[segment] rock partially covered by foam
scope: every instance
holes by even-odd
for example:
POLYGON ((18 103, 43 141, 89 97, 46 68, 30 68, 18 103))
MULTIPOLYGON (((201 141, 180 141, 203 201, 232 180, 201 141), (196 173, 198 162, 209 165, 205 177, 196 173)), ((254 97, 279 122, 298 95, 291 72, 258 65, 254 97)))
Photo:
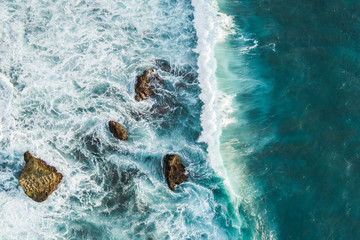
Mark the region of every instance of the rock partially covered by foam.
POLYGON ((52 192, 57 189, 58 184, 62 181, 63 175, 57 172, 56 168, 48 165, 45 161, 34 157, 31 153, 25 151, 24 158, 26 164, 20 175, 18 179, 19 184, 24 190, 27 196, 33 199, 34 201, 39 202, 45 201, 52 192))
POLYGON ((165 171, 165 175, 169 188, 174 191, 175 190, 175 186, 176 184, 180 184, 188 179, 188 177, 185 173, 185 165, 180 162, 180 160, 179 156, 175 155, 166 155, 164 159, 165 171))
POLYGON ((162 84, 164 84, 164 82, 157 73, 156 70, 152 69, 146 69, 142 75, 137 77, 137 82, 135 86, 135 90, 136 94, 135 99, 138 101, 144 100, 148 98, 152 95, 153 91, 153 90, 150 89, 148 84, 151 80, 156 79, 162 84))
POLYGON ((114 135, 114 137, 120 140, 128 140, 127 134, 124 128, 118 123, 114 121, 109 121, 109 128, 110 132, 114 135))

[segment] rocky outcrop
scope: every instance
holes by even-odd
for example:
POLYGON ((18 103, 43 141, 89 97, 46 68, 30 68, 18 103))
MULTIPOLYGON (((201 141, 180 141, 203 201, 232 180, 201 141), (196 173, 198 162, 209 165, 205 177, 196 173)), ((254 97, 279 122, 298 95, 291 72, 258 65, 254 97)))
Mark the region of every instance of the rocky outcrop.
POLYGON ((20 175, 18 179, 19 184, 24 190, 27 196, 33 199, 34 201, 39 202, 45 201, 52 192, 57 189, 58 184, 62 181, 63 175, 57 172, 56 168, 48 165, 45 161, 34 157, 31 153, 25 151, 24 158, 26 164, 20 175))
POLYGON ((164 84, 164 82, 157 73, 156 70, 152 69, 146 69, 142 75, 137 77, 137 82, 135 86, 135 90, 136 94, 135 99, 138 101, 144 100, 148 98, 152 95, 153 92, 154 91, 149 88, 149 82, 154 79, 156 79, 162 84, 164 84))
POLYGON ((176 184, 180 184, 188 179, 188 177, 185 173, 185 165, 180 162, 180 158, 176 155, 166 155, 164 159, 165 171, 165 175, 169 188, 174 191, 175 190, 175 186, 176 184))
POLYGON ((128 140, 127 134, 124 128, 118 123, 114 121, 109 121, 109 128, 110 132, 114 135, 114 137, 120 140, 128 140))

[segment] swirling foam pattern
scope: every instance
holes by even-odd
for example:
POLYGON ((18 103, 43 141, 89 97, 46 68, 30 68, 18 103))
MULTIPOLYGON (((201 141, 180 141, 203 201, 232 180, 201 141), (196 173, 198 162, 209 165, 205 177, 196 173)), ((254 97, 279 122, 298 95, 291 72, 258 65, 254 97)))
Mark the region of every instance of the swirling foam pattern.
POLYGON ((197 142, 202 130, 200 116, 203 104, 199 98, 201 90, 198 84, 197 63, 198 54, 193 51, 197 45, 197 37, 193 22, 193 8, 189 1, 142 0, 122 1, 69 0, 37 1, 0 1, 0 90, 1 123, 0 134, 0 239, 239 239, 242 234, 241 228, 248 228, 239 217, 239 210, 229 203, 229 196, 222 180, 208 164, 207 144, 197 142), (64 174, 64 180, 46 202, 39 204, 27 197, 16 181, 24 164, 23 153, 28 150, 46 161, 64 174), (148 67, 156 67, 167 84, 157 90, 157 94, 147 101, 136 102, 134 98, 135 77, 148 67), (168 153, 177 153, 188 167, 189 181, 179 186, 176 192, 169 191, 163 174, 162 157, 168 153), (129 142, 121 142, 113 138, 107 128, 107 120, 117 120, 128 130, 129 142), (164 65, 164 60, 170 63, 171 69, 164 65))

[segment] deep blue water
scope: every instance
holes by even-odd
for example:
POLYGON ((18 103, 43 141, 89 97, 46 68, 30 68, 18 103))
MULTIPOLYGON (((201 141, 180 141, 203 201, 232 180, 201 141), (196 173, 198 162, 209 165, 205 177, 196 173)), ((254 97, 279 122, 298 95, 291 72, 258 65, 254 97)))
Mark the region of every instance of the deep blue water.
POLYGON ((221 11, 233 17, 235 33, 217 47, 218 72, 217 73, 219 90, 223 93, 220 100, 228 106, 223 112, 229 123, 223 130, 221 138, 221 149, 225 164, 235 190, 245 201, 252 202, 250 211, 257 215, 254 221, 259 227, 257 231, 265 239, 269 239, 272 234, 278 239, 360 239, 359 174, 360 105, 359 101, 360 89, 360 5, 358 1, 265 1, 261 0, 241 1, 225 1, 219 1, 221 11))

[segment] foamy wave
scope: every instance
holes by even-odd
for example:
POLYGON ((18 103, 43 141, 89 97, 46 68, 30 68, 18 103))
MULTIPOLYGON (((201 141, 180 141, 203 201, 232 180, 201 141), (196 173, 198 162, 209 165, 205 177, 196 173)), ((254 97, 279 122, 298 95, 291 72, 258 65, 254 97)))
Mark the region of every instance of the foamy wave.
POLYGON ((236 118, 231 115, 235 112, 235 110, 233 106, 232 107, 234 96, 235 98, 235 94, 231 95, 228 95, 224 93, 219 92, 218 105, 219 103, 219 111, 221 114, 221 126, 224 127, 237 122, 236 118))
POLYGON ((215 108, 215 101, 216 97, 215 94, 216 86, 215 77, 216 63, 213 50, 215 44, 216 34, 216 10, 214 4, 210 4, 214 1, 193 0, 192 4, 194 8, 194 25, 197 32, 198 42, 197 48, 193 50, 199 54, 198 61, 199 84, 202 90, 200 97, 204 104, 201 117, 202 125, 203 130, 199 140, 208 143, 208 155, 210 159, 210 162, 214 164, 219 153, 218 147, 217 124, 218 121, 215 108))
POLYGON ((13 88, 11 84, 7 78, 1 74, 0 75, 0 141, 1 141, 6 137, 4 136, 9 136, 9 130, 11 124, 10 115, 12 94, 13 88))
MULTIPOLYGON (((189 88, 166 90, 142 103, 134 101, 134 87, 137 74, 149 67, 154 67, 154 59, 165 59, 177 68, 190 65, 189 75, 196 68, 195 55, 189 48, 194 46, 195 33, 192 21, 192 8, 187 1, 141 1, 132 2, 106 1, 66 1, 49 4, 38 2, 27 8, 23 4, 0 2, 0 15, 3 22, 0 41, 0 68, 5 74, 0 85, 4 87, 0 110, 16 119, 10 141, 0 152, 5 168, 1 168, 0 187, 0 217, 3 229, 0 233, 0 239, 70 239, 126 239, 130 238, 179 239, 224 239, 229 230, 238 231, 232 226, 214 227, 215 222, 231 218, 226 207, 227 199, 218 200, 213 194, 213 189, 220 186, 214 179, 212 169, 205 164, 205 151, 202 144, 197 144, 193 139, 200 130, 198 118, 199 111, 198 88, 193 79, 167 73, 161 73, 168 86, 180 81, 189 88), (26 150, 43 159, 63 173, 64 178, 58 189, 43 203, 35 203, 24 194, 16 179, 25 163, 22 156, 26 150), (189 181, 178 186, 179 191, 173 192, 167 187, 162 167, 162 157, 168 153, 177 153, 189 170, 189 181), (129 133, 129 141, 121 142, 113 138, 109 132, 106 124, 109 119, 122 123, 129 133), (156 107, 168 107, 169 113, 156 114, 156 107)), ((216 66, 211 47, 205 41, 201 50, 207 48, 201 56, 202 72, 211 63, 213 72, 201 78, 213 78, 216 66)), ((205 80, 202 86, 212 92, 212 85, 205 80)), ((216 120, 216 114, 210 109, 209 113, 216 120)), ((216 127, 210 119, 208 128, 216 127)), ((218 15, 212 15, 215 24, 218 15)), ((205 102, 208 94, 202 93, 205 102)), ((214 39, 211 35, 206 41, 214 39)), ((205 29, 210 34, 217 35, 205 29)))
POLYGON ((243 54, 249 53, 249 52, 257 47, 258 47, 258 41, 255 39, 251 39, 244 37, 246 36, 240 35, 242 36, 237 39, 244 41, 243 42, 245 43, 250 42, 253 44, 251 45, 247 44, 239 50, 243 54))
POLYGON ((0 74, 0 116, 3 116, 9 114, 10 104, 12 96, 12 86, 8 79, 4 76, 5 75, 0 74))
POLYGON ((221 42, 225 40, 227 36, 234 34, 235 34, 235 25, 233 19, 233 17, 217 11, 217 20, 218 26, 216 30, 217 32, 217 39, 216 37, 217 42, 221 42))
POLYGON ((199 140, 208 144, 208 155, 210 163, 214 169, 223 176, 226 176, 221 159, 219 148, 220 127, 220 119, 218 118, 217 99, 217 87, 215 75, 216 71, 216 62, 214 50, 216 43, 225 39, 227 35, 232 33, 233 22, 231 18, 224 14, 218 12, 216 1, 193 0, 192 4, 194 8, 194 25, 197 32, 198 42, 197 48, 194 51, 199 54, 198 61, 199 84, 202 90, 200 98, 204 104, 201 116, 202 126, 203 130, 199 140))

